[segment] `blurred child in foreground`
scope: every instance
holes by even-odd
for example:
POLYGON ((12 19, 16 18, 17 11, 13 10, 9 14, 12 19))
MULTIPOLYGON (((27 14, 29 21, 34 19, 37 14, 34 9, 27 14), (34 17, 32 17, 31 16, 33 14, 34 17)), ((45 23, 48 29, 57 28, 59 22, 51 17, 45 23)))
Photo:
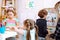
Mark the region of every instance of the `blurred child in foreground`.
POLYGON ((43 9, 39 11, 38 15, 40 18, 36 20, 36 23, 38 27, 38 37, 39 35, 38 40, 45 40, 46 35, 48 34, 47 27, 47 20, 46 22, 47 11, 44 9, 43 9))

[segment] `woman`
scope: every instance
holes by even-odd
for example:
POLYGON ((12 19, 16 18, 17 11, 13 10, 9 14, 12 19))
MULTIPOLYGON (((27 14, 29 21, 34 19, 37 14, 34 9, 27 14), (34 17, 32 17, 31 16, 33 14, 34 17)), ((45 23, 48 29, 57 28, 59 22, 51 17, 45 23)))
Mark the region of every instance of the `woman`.
POLYGON ((56 40, 60 40, 60 1, 55 4, 55 8, 58 12, 58 22, 57 23, 55 32, 56 40))

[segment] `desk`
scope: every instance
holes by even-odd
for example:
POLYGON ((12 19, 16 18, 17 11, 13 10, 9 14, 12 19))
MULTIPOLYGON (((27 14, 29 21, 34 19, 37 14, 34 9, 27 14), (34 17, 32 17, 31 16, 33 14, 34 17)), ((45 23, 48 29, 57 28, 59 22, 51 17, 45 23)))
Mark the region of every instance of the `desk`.
POLYGON ((1 36, 0 40, 6 40, 6 38, 12 37, 16 37, 17 33, 13 31, 7 31, 3 34, 1 34, 1 36))

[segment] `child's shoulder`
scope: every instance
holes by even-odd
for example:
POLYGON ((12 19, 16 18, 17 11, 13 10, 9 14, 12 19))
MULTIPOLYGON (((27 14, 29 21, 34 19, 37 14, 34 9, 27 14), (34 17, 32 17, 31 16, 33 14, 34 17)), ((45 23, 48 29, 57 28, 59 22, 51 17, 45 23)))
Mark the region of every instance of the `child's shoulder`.
POLYGON ((19 22, 18 18, 14 18, 15 21, 19 22))

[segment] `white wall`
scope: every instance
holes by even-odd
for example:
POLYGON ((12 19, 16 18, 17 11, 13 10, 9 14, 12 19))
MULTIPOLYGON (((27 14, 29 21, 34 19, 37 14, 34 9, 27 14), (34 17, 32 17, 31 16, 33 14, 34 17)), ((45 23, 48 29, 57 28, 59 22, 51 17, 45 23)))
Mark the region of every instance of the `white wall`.
POLYGON ((17 10, 19 21, 20 19, 20 24, 22 24, 24 20, 28 18, 31 19, 35 20, 39 17, 37 15, 38 11, 44 8, 50 8, 54 7, 55 3, 59 1, 60 0, 33 0, 34 2, 34 7, 33 8, 29 8, 28 6, 28 2, 32 0, 17 0, 16 2, 17 6, 17 10))

